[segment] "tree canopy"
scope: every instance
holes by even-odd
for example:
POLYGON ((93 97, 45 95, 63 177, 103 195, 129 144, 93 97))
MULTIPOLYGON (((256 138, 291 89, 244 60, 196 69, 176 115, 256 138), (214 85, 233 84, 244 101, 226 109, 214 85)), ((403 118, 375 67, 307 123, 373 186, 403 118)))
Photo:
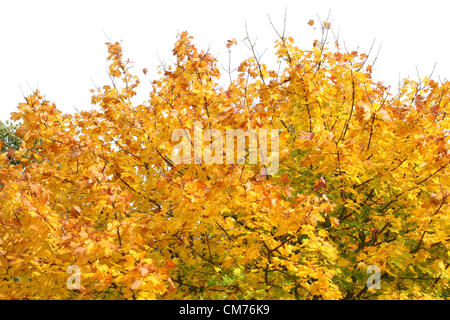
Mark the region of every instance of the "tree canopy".
MULTIPOLYGON (((307 50, 298 48, 292 38, 281 35, 274 45, 279 65, 267 66, 256 54, 240 63, 235 73, 224 74, 212 54, 196 48, 190 35, 183 31, 173 48, 174 64, 162 67, 160 77, 153 81, 148 101, 136 103, 135 96, 140 84, 138 77, 132 73, 119 43, 107 43, 110 83, 92 91, 93 110, 66 114, 36 91, 20 104, 11 119, 21 124, 16 133, 22 142, 0 156, 0 299, 381 299, 448 299, 449 231, 449 130, 450 81, 438 82, 427 77, 415 80, 405 79, 397 92, 372 79, 372 68, 367 54, 346 51, 336 43, 333 49, 323 38, 307 50), (177 142, 170 139, 173 131, 181 128, 191 132, 195 121, 201 122, 205 132, 212 128, 224 131, 231 128, 244 130, 279 129, 278 172, 262 176, 260 163, 210 164, 177 164, 170 158, 177 142), (81 287, 77 290, 66 289, 67 267, 77 265, 81 272, 81 287), (381 289, 367 289, 367 269, 371 264, 381 269, 381 289), (21 164, 10 162, 12 156, 21 164)), ((2 124, 1 141, 11 133, 2 124)), ((231 39, 226 46, 231 51, 236 42, 231 39)), ((321 27, 325 33, 330 26, 325 23, 321 27)))

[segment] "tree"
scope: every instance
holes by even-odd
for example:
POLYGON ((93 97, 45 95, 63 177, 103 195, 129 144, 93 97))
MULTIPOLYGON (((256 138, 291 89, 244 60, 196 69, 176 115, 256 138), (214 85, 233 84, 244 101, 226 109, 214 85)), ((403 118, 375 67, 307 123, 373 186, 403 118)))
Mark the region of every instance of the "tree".
POLYGON ((10 148, 17 150, 20 146, 20 139, 15 135, 15 131, 18 127, 8 122, 4 123, 0 120, 0 139, 1 147, 0 152, 4 152, 10 148))
MULTIPOLYGON (((14 154, 24 166, 10 165, 5 155, 1 155, 0 184, 0 223, 2 227, 0 257, 0 298, 179 299, 189 298, 274 299, 379 299, 448 298, 449 158, 448 142, 450 82, 438 83, 428 78, 404 81, 397 96, 381 83, 373 81, 368 55, 355 52, 342 52, 337 42, 335 50, 327 49, 326 36, 309 50, 298 49, 292 38, 280 35, 276 45, 280 68, 272 71, 255 53, 253 42, 247 40, 254 55, 240 64, 236 76, 229 85, 220 84, 221 74, 215 58, 209 53, 196 49, 188 33, 182 32, 173 48, 175 64, 163 67, 161 78, 153 81, 149 100, 140 104, 133 102, 140 80, 130 73, 130 62, 124 60, 120 43, 108 43, 109 74, 113 83, 93 91, 92 102, 99 109, 64 115, 37 91, 20 104, 12 119, 22 123, 16 133, 24 143, 14 154), (204 131, 234 129, 279 129, 279 171, 268 175, 261 174, 264 164, 251 164, 247 147, 246 162, 233 164, 175 163, 172 156, 178 142, 170 139, 174 130, 183 129, 190 140, 195 121, 200 122, 204 131), (67 268, 76 264, 81 270, 81 289, 66 289, 67 268), (381 290, 367 289, 367 267, 372 265, 381 268, 381 290)), ((321 27, 325 35, 330 27, 326 21, 321 27)), ((202 142, 203 152, 210 143, 202 142)))

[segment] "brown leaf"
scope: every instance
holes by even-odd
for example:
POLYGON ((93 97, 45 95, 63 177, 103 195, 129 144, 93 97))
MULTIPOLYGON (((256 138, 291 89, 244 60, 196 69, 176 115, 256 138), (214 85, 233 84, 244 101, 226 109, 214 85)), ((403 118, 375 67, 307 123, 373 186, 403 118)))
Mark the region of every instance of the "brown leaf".
POLYGON ((74 206, 71 210, 70 214, 71 214, 72 217, 76 218, 80 217, 81 213, 81 209, 77 206, 74 206))
POLYGON ((227 41, 226 47, 229 48, 232 46, 237 44, 237 42, 235 38, 232 39, 227 41))
POLYGON ((314 190, 317 191, 322 188, 326 188, 326 182, 324 178, 322 176, 316 183, 315 187, 314 185, 314 190))

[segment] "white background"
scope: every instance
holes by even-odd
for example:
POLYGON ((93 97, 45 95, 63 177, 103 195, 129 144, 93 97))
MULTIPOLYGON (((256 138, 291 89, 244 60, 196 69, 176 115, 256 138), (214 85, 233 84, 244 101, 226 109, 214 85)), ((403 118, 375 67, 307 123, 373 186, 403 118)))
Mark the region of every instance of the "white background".
MULTIPOLYGON (((234 38, 241 40, 245 37, 245 21, 252 38, 258 36, 257 47, 260 52, 269 49, 262 58, 263 62, 271 62, 271 50, 276 36, 267 18, 268 13, 277 28, 282 26, 285 9, 287 7, 287 31, 302 48, 311 48, 312 40, 320 37, 320 32, 307 25, 309 18, 318 21, 317 15, 324 20, 331 8, 332 29, 339 34, 340 43, 345 42, 348 49, 367 51, 375 38, 375 54, 381 43, 381 50, 374 70, 376 79, 396 87, 399 77, 416 77, 416 65, 422 77, 429 74, 437 62, 435 77, 447 78, 450 73, 449 14, 449 1, 401 1, 397 0, 383 1, 331 1, 321 0, 281 1, 277 0, 267 1, 230 0, 214 1, 176 1, 92 0, 86 1, 0 0, 0 120, 6 120, 19 102, 23 101, 22 94, 29 95, 33 89, 39 88, 46 98, 55 102, 60 109, 66 112, 73 112, 75 108, 85 110, 90 108, 90 94, 89 89, 109 83, 106 68, 106 40, 122 41, 125 55, 134 61, 135 71, 144 83, 144 89, 148 88, 148 84, 154 77, 160 59, 170 63, 172 49, 178 32, 186 30, 195 37, 193 42, 201 48, 208 49, 225 65, 227 61, 226 40, 234 38), (145 77, 141 70, 145 67, 150 71, 145 77)), ((249 53, 241 42, 232 56, 235 64, 249 53)), ((147 91, 141 94, 143 100, 148 95, 147 91)))

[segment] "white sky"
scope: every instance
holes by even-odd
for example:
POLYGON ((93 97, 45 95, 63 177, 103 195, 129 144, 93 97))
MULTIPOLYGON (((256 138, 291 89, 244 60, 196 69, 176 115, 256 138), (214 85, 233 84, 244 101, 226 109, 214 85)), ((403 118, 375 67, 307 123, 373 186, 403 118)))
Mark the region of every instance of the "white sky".
MULTIPOLYGON (((96 0, 82 1, 19 0, 9 1, 1 0, 0 5, 0 120, 6 120, 19 102, 23 101, 22 92, 27 95, 34 89, 39 88, 46 98, 55 102, 60 109, 66 112, 73 112, 75 107, 82 110, 90 108, 90 89, 97 85, 109 84, 106 69, 106 48, 104 44, 110 36, 111 41, 122 40, 125 55, 135 63, 135 71, 145 84, 154 78, 159 59, 170 61, 172 48, 178 32, 186 30, 195 37, 194 41, 199 48, 209 49, 225 65, 227 61, 226 40, 234 38, 241 39, 245 37, 245 20, 252 38, 258 36, 257 47, 260 52, 269 49, 261 60, 270 61, 270 51, 276 38, 267 18, 268 13, 275 25, 281 27, 285 8, 287 8, 287 31, 302 48, 310 48, 313 40, 321 35, 306 24, 309 19, 326 18, 330 9, 333 30, 339 31, 341 42, 345 41, 349 50, 354 50, 358 45, 363 51, 367 51, 376 38, 375 53, 381 43, 381 50, 374 70, 376 79, 397 86, 399 75, 416 77, 416 65, 422 76, 429 74, 437 62, 435 77, 448 78, 450 73, 449 15, 450 1, 417 1, 381 0, 375 1, 313 0, 284 1, 280 0, 174 1, 96 0), (145 77, 141 71, 145 67, 150 71, 145 77)), ((232 58, 235 63, 248 53, 241 43, 232 58)), ((146 99, 147 91, 142 97, 146 99)))

